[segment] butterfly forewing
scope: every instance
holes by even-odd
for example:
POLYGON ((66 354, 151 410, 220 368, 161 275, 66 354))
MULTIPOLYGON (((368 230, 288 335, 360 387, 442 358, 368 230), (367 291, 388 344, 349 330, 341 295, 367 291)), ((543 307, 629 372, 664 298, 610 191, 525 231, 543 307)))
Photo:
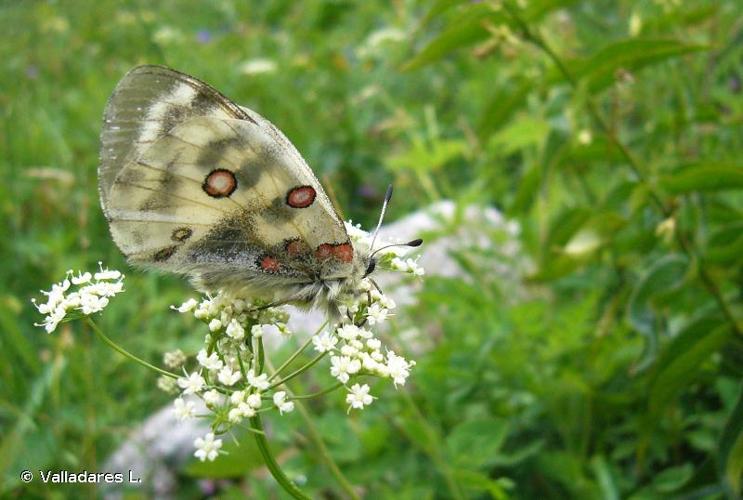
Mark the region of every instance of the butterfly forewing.
MULTIPOLYGON (((104 114, 104 123, 101 135, 101 164, 99 172, 101 188, 109 187, 126 158, 141 151, 175 125, 194 116, 212 116, 216 118, 241 119, 250 119, 245 111, 208 85, 190 76, 164 67, 147 65, 135 68, 127 73, 118 84, 107 104, 104 114)), ((103 188, 100 195, 105 206, 107 192, 103 188)))
POLYGON ((222 280, 261 283, 262 288, 274 283, 302 283, 349 274, 354 254, 343 224, 309 167, 282 133, 257 113, 241 108, 204 83, 170 69, 147 66, 130 71, 119 84, 107 107, 102 142, 100 178, 101 199, 116 243, 132 262, 199 276, 216 285, 222 280))

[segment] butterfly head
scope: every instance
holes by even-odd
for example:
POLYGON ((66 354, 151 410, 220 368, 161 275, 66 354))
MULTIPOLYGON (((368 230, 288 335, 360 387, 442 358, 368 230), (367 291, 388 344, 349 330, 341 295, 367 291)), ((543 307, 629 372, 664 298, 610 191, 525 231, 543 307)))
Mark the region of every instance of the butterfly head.
POLYGON ((364 278, 370 275, 375 271, 377 263, 377 259, 375 255, 379 252, 386 249, 394 247, 402 246, 409 247, 419 247, 424 241, 419 238, 405 243, 400 243, 385 245, 370 253, 367 266, 365 272, 363 276, 364 278))

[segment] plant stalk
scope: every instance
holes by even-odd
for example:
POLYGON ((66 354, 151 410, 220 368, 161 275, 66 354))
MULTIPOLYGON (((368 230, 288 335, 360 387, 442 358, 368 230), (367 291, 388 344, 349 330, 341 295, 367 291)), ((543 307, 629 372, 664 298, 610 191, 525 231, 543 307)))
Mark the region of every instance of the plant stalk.
POLYGON ((86 317, 86 322, 100 339, 109 346, 124 356, 138 363, 143 366, 160 374, 166 376, 177 379, 179 376, 173 373, 162 369, 149 363, 127 351, 105 335, 95 322, 90 317, 86 317))
POLYGON ((284 490, 294 498, 302 500, 309 500, 310 498, 301 491, 284 473, 279 465, 274 458, 269 449, 268 444, 260 415, 258 414, 250 418, 251 426, 258 431, 253 433, 258 447, 261 454, 267 467, 276 481, 284 490))

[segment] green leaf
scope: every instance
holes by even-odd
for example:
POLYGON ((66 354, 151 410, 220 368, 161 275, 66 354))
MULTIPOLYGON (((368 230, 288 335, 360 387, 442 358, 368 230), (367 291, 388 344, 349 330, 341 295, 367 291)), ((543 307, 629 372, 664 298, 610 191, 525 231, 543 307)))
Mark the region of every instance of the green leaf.
POLYGON ((657 317, 657 312, 654 307, 654 297, 678 288, 684 283, 688 266, 688 259, 681 255, 667 255, 656 261, 639 281, 633 291, 628 304, 628 319, 633 328, 645 336, 646 342, 642 360, 638 364, 635 369, 639 371, 645 369, 655 360, 658 348, 657 317))
POLYGON ((550 130, 550 124, 544 119, 528 115, 524 115, 515 120, 492 137, 489 143, 489 149, 497 151, 501 154, 507 155, 530 146, 539 145, 544 141, 550 130))
POLYGON ((541 184, 542 174, 542 168, 540 164, 536 163, 532 163, 526 170, 523 175, 514 200, 509 211, 512 213, 524 213, 530 208, 537 194, 541 184))
POLYGON ((430 145, 419 139, 415 139, 408 150, 386 157, 386 164, 390 171, 410 170, 421 172, 428 172, 436 170, 440 168, 448 162, 458 157, 465 155, 468 148, 466 142, 459 140, 436 140, 430 145))
POLYGON ((681 171, 671 175, 663 176, 660 180, 661 187, 671 194, 681 194, 702 191, 717 191, 743 188, 743 166, 727 164, 702 164, 685 168, 681 171))
POLYGON ((619 491, 616 482, 616 480, 606 459, 603 455, 597 455, 591 459, 590 464, 602 493, 604 499, 609 500, 618 500, 620 497, 619 491))
POLYGON ((655 476, 652 486, 657 491, 663 493, 669 493, 677 490, 686 484, 691 478, 694 472, 694 467, 690 464, 683 464, 685 465, 675 467, 667 468, 655 476))
POLYGON ((740 393, 736 403, 729 417, 721 435, 717 454, 719 474, 727 487, 730 488, 733 497, 739 496, 741 492, 741 480, 743 477, 743 385, 741 385, 740 393))
POLYGON ((583 207, 565 210, 556 218, 545 243, 538 271, 529 278, 533 281, 545 281, 558 278, 569 273, 596 255, 596 251, 608 243, 626 223, 625 219, 616 212, 608 211, 598 211, 583 207))
POLYGON ((439 60, 454 50, 471 45, 490 36, 483 23, 487 22, 492 23, 501 23, 505 21, 503 14, 495 11, 488 5, 483 3, 473 5, 449 21, 446 28, 416 55, 401 67, 403 71, 414 70, 439 60))
POLYGON ((635 329, 643 334, 647 334, 654 331, 656 327, 656 313, 653 308, 653 297, 669 290, 678 288, 684 282, 689 260, 683 255, 673 254, 664 256, 653 263, 635 287, 631 296, 628 309, 630 322, 635 329))
POLYGON ((740 265, 741 261, 740 256, 743 255, 743 222, 737 221, 726 225, 716 230, 709 238, 705 255, 705 261, 714 263, 720 265, 740 265))
POLYGON ((454 475, 458 483, 469 490, 476 491, 485 491, 489 494, 491 498, 498 499, 507 499, 506 486, 508 480, 499 479, 495 480, 482 473, 468 469, 455 469, 454 475))
POLYGON ((461 466, 476 468, 488 465, 497 454, 501 447, 508 433, 508 425, 505 419, 490 418, 466 421, 456 426, 447 437, 446 442, 447 451, 452 461, 461 466))
POLYGON ((526 5, 522 13, 523 18, 528 22, 533 23, 539 20, 554 10, 567 7, 578 2, 575 0, 530 0, 526 5))
POLYGON ((492 465, 497 466, 503 466, 508 467, 516 465, 525 460, 537 454, 544 447, 545 443, 543 439, 538 439, 514 451, 506 453, 501 451, 492 459, 492 465))
POLYGON ((651 39, 633 38, 619 41, 601 49, 587 60, 574 64, 573 76, 585 83, 590 91, 596 92, 610 85, 615 81, 617 70, 622 69, 629 71, 635 71, 652 64, 685 54, 710 49, 707 45, 688 44, 672 39, 651 39))
POLYGON ((718 316, 704 316, 688 325, 671 343, 659 359, 655 373, 650 388, 649 404, 651 413, 655 415, 659 414, 684 387, 688 386, 689 382, 697 377, 700 372, 703 362, 722 347, 729 340, 730 328, 718 316))
POLYGON ((426 15, 422 22, 424 25, 429 23, 432 19, 439 16, 443 13, 457 5, 465 2, 467 0, 436 0, 433 4, 431 8, 426 15))
POLYGON ((499 88, 486 103, 477 127, 480 138, 483 143, 494 132, 504 125, 519 108, 525 103, 530 90, 534 87, 532 82, 522 82, 515 85, 509 85, 499 88))

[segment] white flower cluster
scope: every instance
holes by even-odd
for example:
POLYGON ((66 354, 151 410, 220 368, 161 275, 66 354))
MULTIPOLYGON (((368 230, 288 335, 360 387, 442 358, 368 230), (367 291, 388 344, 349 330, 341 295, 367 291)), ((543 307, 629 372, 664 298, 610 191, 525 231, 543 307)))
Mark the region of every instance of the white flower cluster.
MULTIPOLYGON (((347 299, 341 307, 344 319, 330 331, 325 331, 312 339, 315 350, 322 353, 326 352, 330 353, 330 374, 345 385, 353 375, 371 375, 392 380, 395 385, 404 385, 415 362, 407 360, 388 349, 384 350, 380 339, 376 338, 369 327, 379 325, 388 318, 395 307, 395 302, 375 289, 370 289, 371 283, 367 280, 363 280, 361 286, 363 293, 347 299)), ((352 396, 357 392, 352 389, 347 398, 352 407, 360 409, 371 403, 371 399, 361 398, 365 403, 351 402, 352 396)), ((368 386, 364 385, 365 389, 368 394, 368 386)))
MULTIPOLYGON (((213 297, 208 296, 201 301, 190 299, 181 305, 172 309, 182 313, 191 313, 206 325, 210 333, 206 335, 203 348, 196 355, 196 364, 189 373, 183 368, 184 374, 173 383, 166 377, 161 377, 157 385, 168 393, 175 389, 181 393, 174 403, 174 413, 180 420, 196 417, 196 412, 193 400, 183 397, 193 395, 202 399, 209 410, 214 414, 215 432, 221 433, 269 408, 264 408, 264 400, 273 401, 273 406, 282 414, 294 411, 294 403, 288 399, 285 390, 271 393, 272 383, 267 373, 263 373, 263 362, 259 354, 258 341, 269 328, 285 335, 291 334, 286 326, 287 313, 275 308, 261 308, 260 305, 222 291, 213 297)), ((214 460, 218 455, 222 442, 211 433, 195 441, 195 456, 201 460, 214 460)), ((165 353, 164 363, 172 368, 181 367, 185 361, 180 351, 165 353)))
POLYGON ((46 316, 41 324, 36 322, 35 326, 43 326, 47 333, 52 333, 56 328, 70 313, 77 312, 84 316, 90 315, 103 310, 108 304, 111 297, 123 291, 123 283, 124 275, 116 270, 103 269, 102 265, 99 261, 99 272, 92 274, 88 272, 79 272, 76 277, 71 269, 63 281, 52 285, 51 291, 40 291, 47 296, 47 301, 42 304, 37 304, 35 299, 31 300, 40 313, 46 316))
MULTIPOLYGON (((214 436, 223 433, 264 411, 277 410, 281 414, 293 412, 295 405, 290 394, 280 388, 283 383, 281 369, 272 376, 264 372, 261 337, 272 331, 286 335, 290 334, 286 325, 289 316, 281 309, 268 307, 220 290, 216 296, 208 296, 201 301, 190 299, 178 307, 171 307, 178 312, 192 314, 206 325, 209 331, 205 338, 204 347, 196 354, 194 366, 175 381, 164 376, 157 385, 167 392, 180 391, 174 409, 176 416, 183 420, 196 417, 193 396, 201 398, 213 416, 212 432, 194 442, 196 449, 195 456, 201 460, 214 460, 218 455, 222 442, 214 436)), ((404 385, 415 363, 384 347, 372 330, 388 319, 395 308, 394 301, 377 290, 369 279, 363 279, 353 293, 340 298, 341 321, 310 339, 319 357, 328 356, 330 360, 330 374, 347 388, 345 400, 350 409, 363 409, 375 400, 368 384, 350 383, 354 378, 362 375, 390 379, 395 386, 404 385)), ((403 261, 394 247, 378 253, 380 267, 421 276, 424 272, 411 258, 403 261)), ((369 234, 348 223, 348 233, 357 249, 370 246, 369 234)), ((165 355, 164 363, 172 368, 183 367, 183 353, 175 351, 165 355)), ((313 366, 315 359, 306 366, 313 366)))

